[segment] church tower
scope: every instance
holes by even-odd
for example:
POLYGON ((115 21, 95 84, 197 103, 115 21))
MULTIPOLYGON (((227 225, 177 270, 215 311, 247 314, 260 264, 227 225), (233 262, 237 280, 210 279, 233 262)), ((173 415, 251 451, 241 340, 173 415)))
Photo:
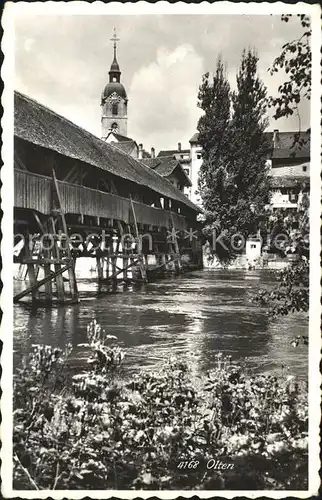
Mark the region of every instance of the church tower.
POLYGON ((116 37, 115 28, 112 39, 114 51, 114 58, 109 73, 109 82, 105 87, 102 93, 101 100, 102 111, 101 124, 101 137, 104 141, 110 132, 113 131, 122 135, 127 136, 127 105, 128 101, 126 92, 124 86, 120 81, 121 73, 117 60, 116 55, 117 41, 120 40, 116 37))

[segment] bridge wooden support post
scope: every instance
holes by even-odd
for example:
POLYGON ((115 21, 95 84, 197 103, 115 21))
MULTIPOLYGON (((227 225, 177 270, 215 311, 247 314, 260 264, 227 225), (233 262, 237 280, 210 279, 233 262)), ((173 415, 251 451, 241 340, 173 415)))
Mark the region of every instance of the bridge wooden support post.
POLYGON ((58 245, 57 236, 55 226, 55 221, 53 217, 50 217, 51 233, 53 240, 53 248, 52 253, 55 261, 54 263, 54 267, 56 275, 56 284, 58 303, 64 303, 65 299, 64 279, 61 273, 59 273, 61 268, 60 257, 60 248, 58 245))
POLYGON ((109 257, 107 254, 104 256, 105 272, 105 279, 108 280, 109 278, 109 257))
POLYGON ((165 272, 167 269, 167 256, 166 252, 165 252, 161 254, 161 263, 163 266, 165 272))
MULTIPOLYGON (((37 287, 36 288, 37 280, 37 276, 36 267, 32 262, 32 250, 30 247, 31 243, 34 250, 35 245, 34 242, 30 242, 30 235, 28 232, 25 242, 25 257, 27 261, 27 273, 29 282, 32 289, 31 294, 32 292, 32 299, 35 300, 39 300, 39 291, 37 287)), ((37 269, 38 271, 38 266, 37 269)))
MULTIPOLYGON (((45 282, 45 298, 46 302, 51 302, 52 298, 52 282, 53 281, 49 280, 45 282)), ((44 257, 50 259, 50 246, 51 242, 48 238, 43 235, 43 240, 44 246, 43 250, 44 254, 44 257)), ((44 273, 44 278, 45 278, 49 277, 51 273, 50 264, 45 264, 43 265, 44 273)), ((46 224, 46 229, 48 233, 48 228, 46 224)))
POLYGON ((16 279, 20 281, 24 281, 26 279, 27 275, 27 266, 25 264, 21 263, 19 265, 18 273, 16 279))
POLYGON ((96 258, 96 264, 98 280, 101 281, 104 279, 103 268, 103 263, 104 261, 100 255, 97 255, 96 258))
POLYGON ((110 255, 109 257, 110 251, 110 242, 105 240, 104 248, 103 267, 103 269, 105 264, 105 280, 108 281, 110 276, 110 255))
MULTIPOLYGON (((126 254, 124 254, 123 257, 123 279, 125 283, 128 283, 128 270, 129 260, 126 254)), ((123 251, 124 253, 124 250, 123 251)))
POLYGON ((130 197, 131 206, 134 223, 135 234, 137 242, 137 251, 139 263, 139 267, 142 280, 147 283, 147 274, 146 265, 142 251, 141 244, 136 215, 132 198, 130 197))
POLYGON ((129 259, 127 254, 127 250, 124 245, 124 229, 121 221, 117 221, 119 237, 118 244, 118 248, 122 253, 122 258, 123 274, 122 272, 123 278, 123 280, 127 285, 128 281, 128 273, 129 259))
POLYGON ((39 281, 33 286, 29 287, 25 290, 21 292, 14 296, 14 302, 18 302, 20 299, 33 292, 34 289, 38 289, 43 285, 49 280, 51 280, 56 277, 57 273, 60 274, 61 274, 68 270, 68 266, 64 266, 56 273, 57 272, 52 272, 50 275, 43 279, 39 281))
POLYGON ((114 284, 116 284, 117 280, 116 278, 117 270, 117 255, 119 252, 119 241, 115 242, 115 238, 113 236, 111 239, 111 277, 114 284))
POLYGON ((177 232, 175 226, 172 212, 170 212, 171 214, 171 219, 173 235, 174 235, 173 242, 174 251, 176 255, 175 257, 174 264, 176 273, 180 273, 182 269, 182 265, 181 258, 180 249, 178 241, 177 232))

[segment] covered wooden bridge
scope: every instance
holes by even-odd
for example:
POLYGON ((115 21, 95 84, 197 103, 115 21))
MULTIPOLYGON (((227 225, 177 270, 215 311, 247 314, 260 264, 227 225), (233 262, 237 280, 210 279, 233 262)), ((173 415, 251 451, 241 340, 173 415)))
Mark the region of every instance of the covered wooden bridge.
POLYGON ((154 272, 166 270, 180 271, 184 266, 184 260, 197 267, 201 262, 201 250, 196 219, 199 209, 182 193, 167 180, 139 161, 125 154, 37 102, 16 91, 15 96, 14 182, 15 260, 26 265, 30 287, 13 298, 16 302, 30 293, 34 299, 51 302, 54 298, 60 302, 78 300, 77 282, 75 275, 75 260, 79 257, 92 257, 96 259, 98 279, 114 282, 118 279, 147 281, 149 271, 148 258, 154 255, 154 272), (43 278, 38 281, 38 271, 43 268, 43 278), (67 280, 69 284, 69 292, 64 288, 67 280))

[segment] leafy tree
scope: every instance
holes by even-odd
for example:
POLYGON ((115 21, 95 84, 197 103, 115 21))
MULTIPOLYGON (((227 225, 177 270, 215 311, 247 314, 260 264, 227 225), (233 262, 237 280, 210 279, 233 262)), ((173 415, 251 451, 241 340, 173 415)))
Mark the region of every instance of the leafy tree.
MULTIPOLYGON (((278 119, 282 117, 287 117, 295 113, 298 117, 299 121, 299 129, 301 129, 301 124, 298 106, 301 100, 306 99, 310 100, 311 88, 311 50, 310 41, 311 37, 310 20, 308 15, 297 14, 304 31, 300 37, 283 45, 281 54, 274 60, 272 65, 269 69, 271 75, 283 70, 287 76, 287 80, 279 86, 278 91, 279 95, 276 97, 270 97, 269 102, 269 106, 275 108, 274 118, 278 119)), ((281 20, 287 23, 292 19, 292 15, 282 15, 281 20)), ((295 142, 299 142, 299 137, 295 137, 295 142)))
POLYGON ((238 238, 231 239, 238 232, 243 238, 255 232, 263 215, 263 206, 268 203, 269 191, 266 167, 266 157, 268 149, 264 134, 266 126, 266 89, 257 74, 257 56, 251 51, 243 51, 241 66, 237 76, 237 92, 231 92, 222 61, 219 58, 213 80, 209 81, 209 74, 205 75, 199 91, 199 105, 205 112, 198 122, 199 141, 203 151, 203 161, 199 176, 199 190, 205 211, 206 221, 204 231, 208 237, 220 234, 220 242, 213 251, 223 260, 233 257, 238 251, 238 238))
POLYGON ((231 170, 235 180, 235 200, 237 204, 241 201, 246 202, 244 208, 248 217, 251 213, 251 226, 239 224, 241 230, 250 232, 256 228, 265 206, 269 200, 269 184, 266 160, 269 149, 269 145, 265 136, 265 130, 268 124, 266 115, 267 109, 266 88, 260 79, 257 73, 258 58, 255 52, 243 50, 241 65, 237 77, 237 91, 232 94, 232 100, 233 112, 231 122, 231 151, 230 162, 231 170))
POLYGON ((228 135, 230 115, 230 86, 226 77, 224 65, 220 57, 217 62, 216 70, 211 82, 208 72, 203 76, 203 80, 199 90, 198 99, 199 99, 198 106, 204 110, 205 114, 200 118, 197 128, 199 132, 199 141, 202 147, 203 161, 200 171, 198 182, 198 186, 202 195, 204 207, 206 211, 211 211, 215 210, 218 203, 222 203, 225 199, 226 195, 226 181, 228 135))
POLYGON ((204 115, 200 118, 197 127, 199 134, 199 142, 202 148, 203 162, 199 173, 198 184, 198 188, 201 195, 206 217, 206 222, 204 231, 207 236, 211 235, 217 226, 217 224, 225 218, 225 209, 223 209, 229 200, 229 196, 231 185, 228 168, 228 162, 227 157, 229 146, 230 103, 230 87, 225 70, 224 62, 218 58, 215 72, 211 80, 208 72, 204 76, 199 90, 198 99, 198 106, 204 111, 204 115))

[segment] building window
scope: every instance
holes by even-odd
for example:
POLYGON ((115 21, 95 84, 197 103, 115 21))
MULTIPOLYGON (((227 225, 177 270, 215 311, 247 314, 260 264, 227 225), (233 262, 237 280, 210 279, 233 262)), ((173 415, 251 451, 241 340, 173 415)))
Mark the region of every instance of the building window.
POLYGON ((252 244, 250 245, 251 249, 255 249, 256 247, 256 245, 254 244, 252 244))
POLYGON ((201 159, 202 156, 201 153, 197 153, 197 159, 201 159))
POLYGON ((118 130, 118 126, 117 123, 113 123, 111 126, 111 130, 115 132, 119 131, 118 130))
POLYGON ((113 103, 112 106, 112 114, 114 115, 118 115, 118 105, 117 103, 113 103))
POLYGON ((305 164, 302 168, 303 172, 306 172, 307 171, 307 167, 305 164))

